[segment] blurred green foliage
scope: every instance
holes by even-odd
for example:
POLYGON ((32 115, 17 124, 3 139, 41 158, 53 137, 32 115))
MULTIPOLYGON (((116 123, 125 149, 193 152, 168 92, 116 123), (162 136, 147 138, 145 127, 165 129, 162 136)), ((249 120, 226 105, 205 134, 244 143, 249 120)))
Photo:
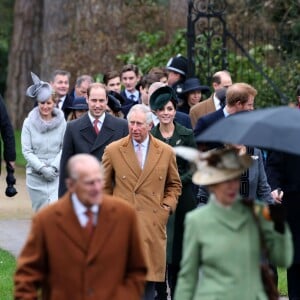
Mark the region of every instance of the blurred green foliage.
MULTIPOLYGON (((285 104, 295 101, 295 90, 300 81, 300 63, 295 54, 288 59, 284 58, 284 50, 280 54, 271 43, 264 45, 257 45, 248 51, 251 56, 278 89, 282 92, 281 96, 277 94, 269 83, 267 79, 263 77, 251 63, 247 57, 228 50, 227 55, 228 69, 231 73, 234 82, 239 82, 244 81, 254 86, 258 91, 258 95, 256 99, 256 107, 262 107, 275 106, 285 104), (265 58, 271 56, 271 63, 265 58)), ((180 53, 185 56, 187 52, 186 43, 186 29, 180 29, 175 34, 171 42, 167 44, 163 44, 164 32, 157 32, 153 33, 141 32, 138 37, 138 42, 142 44, 144 52, 140 55, 135 51, 117 56, 124 63, 132 63, 138 65, 142 73, 146 73, 154 66, 164 67, 169 59, 173 56, 180 53)), ((209 65, 210 75, 222 68, 216 62, 220 62, 221 50, 220 40, 215 40, 210 45, 210 49, 208 49, 205 37, 199 35, 197 38, 196 51, 197 55, 196 59, 196 74, 203 83, 208 83, 208 74, 203 70, 208 70, 205 66, 209 65), (209 51, 213 53, 210 58, 208 54, 209 51)))
POLYGON ((132 63, 138 65, 140 69, 143 74, 147 73, 152 67, 164 67, 169 59, 173 56, 179 54, 185 55, 186 51, 186 39, 185 37, 186 33, 185 29, 179 29, 174 35, 170 43, 164 43, 165 33, 161 31, 156 32, 152 33, 141 31, 137 37, 137 41, 141 46, 142 50, 139 54, 137 51, 132 51, 128 53, 118 55, 117 58, 125 64, 132 63))

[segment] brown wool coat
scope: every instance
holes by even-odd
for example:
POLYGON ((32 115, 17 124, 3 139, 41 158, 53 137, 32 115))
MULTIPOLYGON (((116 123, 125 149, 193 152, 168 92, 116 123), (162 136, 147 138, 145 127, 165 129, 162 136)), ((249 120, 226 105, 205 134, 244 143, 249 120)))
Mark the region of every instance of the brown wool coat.
POLYGON ((171 147, 155 138, 150 135, 150 139, 148 151, 144 168, 141 170, 134 150, 131 138, 128 136, 107 146, 103 156, 102 162, 105 170, 105 192, 122 198, 132 204, 136 209, 140 223, 145 252, 148 268, 147 281, 164 281, 166 260, 166 225, 169 215, 168 211, 162 207, 162 203, 170 206, 174 212, 176 206, 178 197, 181 192, 181 183, 177 168, 175 155, 171 147))
POLYGON ((213 100, 213 96, 211 96, 211 97, 203 101, 198 103, 191 108, 190 111, 190 115, 189 113, 191 120, 193 130, 194 129, 196 125, 198 120, 203 116, 215 111, 216 111, 216 108, 213 100))
POLYGON ((105 196, 100 207, 98 221, 89 247, 87 239, 74 211, 69 194, 65 194, 59 201, 40 211, 33 219, 31 231, 19 258, 14 279, 15 283, 15 299, 37 299, 37 288, 42 287, 42 299, 53 300, 65 299, 80 300, 116 300, 131 299, 140 300, 142 296, 147 270, 142 247, 136 214, 133 209, 122 200, 109 196, 105 196))

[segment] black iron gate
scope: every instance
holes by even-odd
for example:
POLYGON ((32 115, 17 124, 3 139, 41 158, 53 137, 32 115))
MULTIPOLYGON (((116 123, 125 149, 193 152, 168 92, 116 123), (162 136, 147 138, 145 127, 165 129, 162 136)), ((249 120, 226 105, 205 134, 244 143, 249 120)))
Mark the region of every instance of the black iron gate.
MULTIPOLYGON (((233 74, 235 78, 240 77, 240 81, 247 81, 251 84, 251 79, 247 78, 245 74, 250 72, 244 61, 246 59, 253 69, 260 74, 262 83, 268 85, 274 92, 280 103, 284 104, 288 101, 286 96, 274 81, 264 66, 267 61, 266 55, 263 62, 257 60, 257 53, 255 56, 253 51, 262 51, 262 48, 266 52, 267 47, 273 47, 277 42, 269 42, 269 38, 263 37, 261 32, 256 32, 254 37, 250 37, 250 33, 240 28, 238 34, 228 29, 226 21, 226 10, 228 5, 226 0, 189 0, 188 6, 187 47, 189 77, 196 75, 205 83, 210 84, 213 73, 220 70, 228 70, 233 74), (228 59, 229 54, 233 58, 230 65, 228 59), (240 71, 244 72, 242 77, 240 71), (239 74, 237 74, 237 69, 239 69, 239 74), (247 45, 245 47, 245 40, 247 45), (244 71, 242 69, 244 64, 244 71)), ((274 56, 269 59, 274 59, 274 56)))

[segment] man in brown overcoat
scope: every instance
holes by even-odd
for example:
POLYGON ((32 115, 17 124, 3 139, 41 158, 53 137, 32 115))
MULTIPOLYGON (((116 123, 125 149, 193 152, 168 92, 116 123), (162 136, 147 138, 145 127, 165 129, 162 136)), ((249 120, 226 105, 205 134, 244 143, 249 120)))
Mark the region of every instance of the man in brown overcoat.
POLYGON ((44 209, 34 216, 30 234, 18 260, 17 267, 14 279, 15 285, 14 299, 38 299, 38 295, 42 293, 42 299, 53 300, 63 299, 82 300, 86 299, 93 300, 140 300, 144 292, 144 287, 147 270, 135 210, 123 200, 103 194, 103 174, 100 164, 96 158, 88 154, 79 154, 72 157, 68 163, 68 174, 67 183, 68 191, 60 200, 44 209))
POLYGON ((144 298, 154 300, 154 283, 165 281, 166 252, 166 225, 169 215, 175 211, 178 197, 181 192, 181 183, 177 168, 175 154, 170 146, 153 137, 149 132, 152 124, 152 116, 149 107, 141 104, 137 104, 131 108, 127 116, 129 127, 129 134, 128 136, 110 144, 105 149, 102 162, 104 167, 105 177, 105 181, 104 192, 116 196, 121 197, 133 205, 137 212, 141 230, 146 259, 148 266, 147 282, 144 298))

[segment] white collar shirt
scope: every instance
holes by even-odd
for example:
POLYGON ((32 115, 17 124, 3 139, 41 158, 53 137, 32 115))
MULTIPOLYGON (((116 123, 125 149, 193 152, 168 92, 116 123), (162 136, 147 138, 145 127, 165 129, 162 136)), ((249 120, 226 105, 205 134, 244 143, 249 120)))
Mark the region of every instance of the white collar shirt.
POLYGON ((141 143, 135 142, 137 141, 133 140, 133 144, 135 152, 137 151, 139 143, 141 145, 142 157, 142 166, 141 166, 143 170, 145 163, 147 154, 149 145, 149 134, 146 139, 141 143))
MULTIPOLYGON (((85 227, 87 225, 88 219, 87 214, 86 216, 87 207, 81 203, 76 194, 74 193, 71 194, 71 199, 74 211, 76 215, 81 226, 81 227, 85 227)), ((93 216, 93 224, 96 225, 98 220, 98 215, 100 207, 100 206, 95 204, 90 207, 91 212, 92 210, 93 216)))
MULTIPOLYGON (((98 124, 97 124, 99 131, 100 132, 105 119, 105 113, 103 113, 98 120, 98 124)), ((90 111, 88 111, 88 115, 90 120, 92 124, 93 127, 94 125, 94 121, 96 118, 91 115, 90 111)))
POLYGON ((213 99, 216 110, 218 110, 222 107, 221 106, 220 100, 216 97, 216 93, 213 94, 213 99))

